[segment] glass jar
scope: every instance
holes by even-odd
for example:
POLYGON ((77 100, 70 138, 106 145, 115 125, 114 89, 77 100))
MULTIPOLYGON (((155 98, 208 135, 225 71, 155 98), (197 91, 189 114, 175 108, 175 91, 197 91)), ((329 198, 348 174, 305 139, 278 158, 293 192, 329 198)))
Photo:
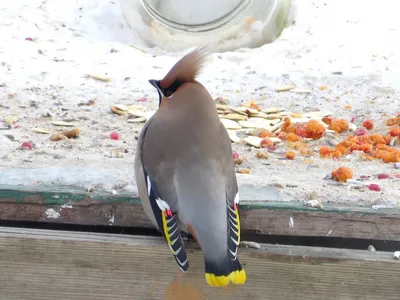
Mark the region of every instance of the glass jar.
POLYGON ((169 51, 179 51, 199 45, 212 44, 217 51, 230 51, 242 47, 254 48, 273 41, 279 36, 286 25, 292 21, 294 0, 203 0, 199 1, 189 0, 120 0, 123 12, 131 29, 149 46, 156 46, 169 51))

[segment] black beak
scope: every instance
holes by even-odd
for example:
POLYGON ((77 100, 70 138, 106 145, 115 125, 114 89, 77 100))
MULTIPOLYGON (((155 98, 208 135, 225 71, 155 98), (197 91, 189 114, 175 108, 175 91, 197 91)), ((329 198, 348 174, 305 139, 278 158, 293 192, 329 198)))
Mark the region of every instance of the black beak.
POLYGON ((149 83, 157 89, 158 89, 159 83, 159 81, 157 80, 152 80, 154 79, 150 80, 149 79, 149 83))

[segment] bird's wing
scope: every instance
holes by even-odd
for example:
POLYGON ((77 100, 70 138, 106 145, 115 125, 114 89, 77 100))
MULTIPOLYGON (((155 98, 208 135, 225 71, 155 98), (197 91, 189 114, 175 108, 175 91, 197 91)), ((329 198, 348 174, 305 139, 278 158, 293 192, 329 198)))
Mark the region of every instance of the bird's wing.
MULTIPOLYGON (((151 150, 151 144, 147 145, 143 148, 146 140, 146 136, 150 123, 149 122, 140 135, 138 143, 136 162, 135 166, 137 176, 141 176, 139 183, 141 179, 142 186, 138 189, 142 191, 140 196, 142 202, 152 213, 154 217, 153 222, 155 221, 159 229, 166 240, 175 259, 182 271, 187 271, 189 265, 181 233, 179 226, 178 209, 177 201, 172 178, 164 178, 156 175, 164 173, 160 170, 158 173, 157 170, 163 168, 162 164, 158 162, 157 157, 151 162, 152 157, 151 150), (144 151, 150 152, 145 155, 146 159, 144 161, 144 151)), ((157 153, 153 154, 157 156, 157 153)))

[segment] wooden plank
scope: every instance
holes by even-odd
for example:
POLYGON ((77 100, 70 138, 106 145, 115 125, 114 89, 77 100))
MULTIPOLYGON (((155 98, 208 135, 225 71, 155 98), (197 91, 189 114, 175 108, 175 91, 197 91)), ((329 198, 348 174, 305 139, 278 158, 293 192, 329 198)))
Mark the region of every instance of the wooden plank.
MULTIPOLYGON (((338 237, 400 241, 400 213, 398 209, 375 210, 367 207, 326 204, 322 210, 303 206, 302 202, 284 202, 254 201, 248 198, 241 201, 241 209, 242 227, 244 231, 273 235, 338 237)), ((149 228, 154 228, 143 212, 139 199, 135 196, 123 195, 114 196, 90 193, 79 190, 68 191, 67 189, 61 189, 57 192, 51 191, 11 189, 0 189, 0 220, 35 221, 85 225, 104 225, 149 228), (59 216, 45 214, 48 209, 53 209, 59 216)), ((257 190, 248 194, 255 195, 257 190)), ((255 198, 263 197, 256 194, 255 198)))
POLYGON ((189 272, 185 274, 180 284, 177 283, 178 269, 164 241, 158 238, 88 233, 5 228, 0 229, 0 298, 9 300, 18 299, 69 299, 106 300, 133 299, 254 299, 339 299, 344 300, 349 299, 398 299, 400 292, 398 281, 400 274, 400 262, 393 260, 391 253, 318 248, 262 245, 260 249, 240 249, 240 256, 248 275, 248 282, 243 286, 231 286, 221 289, 208 287, 205 282, 202 255, 194 243, 189 244, 188 249, 190 264, 189 272), (181 296, 171 295, 172 291, 185 293, 181 296))

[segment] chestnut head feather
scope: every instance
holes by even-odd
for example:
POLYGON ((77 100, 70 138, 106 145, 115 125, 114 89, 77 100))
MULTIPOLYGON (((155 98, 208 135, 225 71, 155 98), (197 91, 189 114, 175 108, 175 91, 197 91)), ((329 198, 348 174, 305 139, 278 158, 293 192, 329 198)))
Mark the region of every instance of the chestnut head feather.
POLYGON ((194 82, 197 76, 202 69, 205 61, 208 55, 207 46, 203 46, 195 49, 187 54, 176 63, 162 80, 149 80, 150 84, 152 84, 157 90, 159 94, 159 100, 161 105, 162 97, 170 98, 182 84, 189 82, 194 82))

